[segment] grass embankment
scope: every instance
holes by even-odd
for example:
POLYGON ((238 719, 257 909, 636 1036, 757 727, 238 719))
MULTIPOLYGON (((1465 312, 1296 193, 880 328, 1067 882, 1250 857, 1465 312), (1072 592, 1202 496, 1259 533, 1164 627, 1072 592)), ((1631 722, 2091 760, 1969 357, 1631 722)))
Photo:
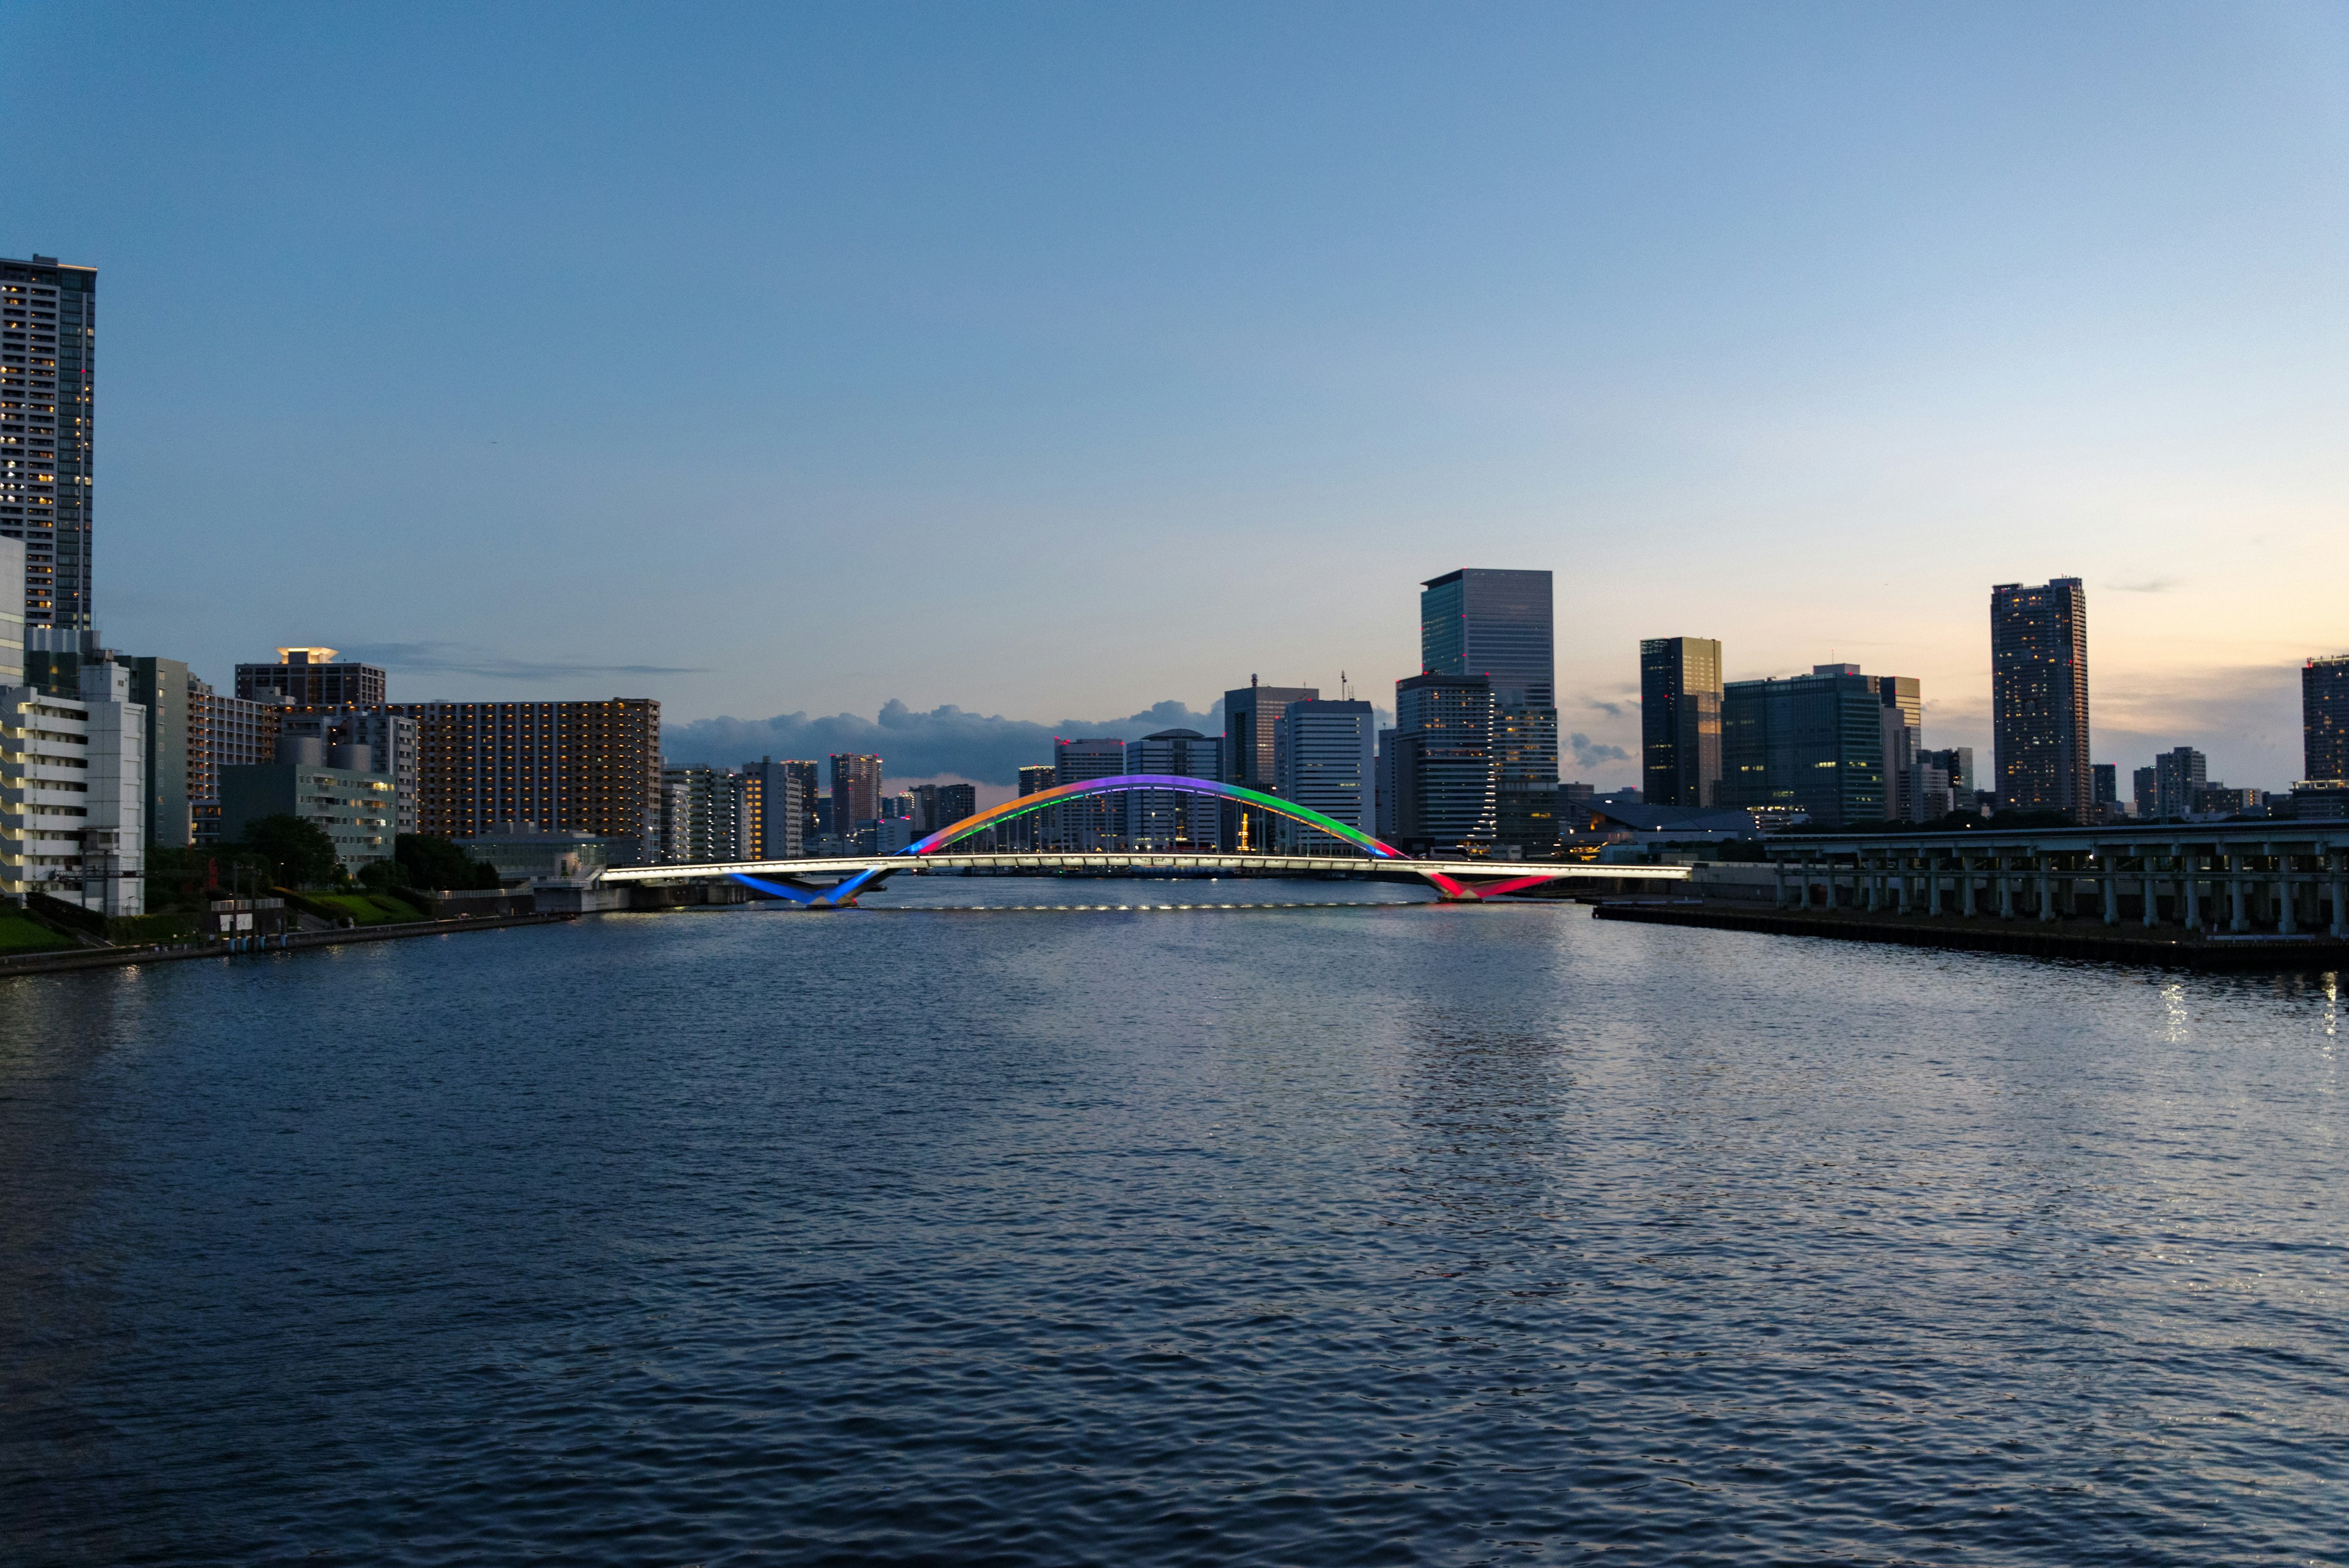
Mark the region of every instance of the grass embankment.
POLYGON ((380 893, 316 893, 305 896, 308 901, 352 919, 359 926, 424 920, 429 917, 401 898, 380 893))
POLYGON ((78 944, 13 909, 0 909, 0 955, 47 951, 71 949, 78 944))

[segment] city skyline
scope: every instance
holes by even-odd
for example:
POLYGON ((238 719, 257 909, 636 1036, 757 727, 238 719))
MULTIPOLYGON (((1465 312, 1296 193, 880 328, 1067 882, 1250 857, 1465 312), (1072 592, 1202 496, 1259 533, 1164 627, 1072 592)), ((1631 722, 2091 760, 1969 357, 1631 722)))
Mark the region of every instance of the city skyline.
POLYGON ((961 712, 1071 731, 1170 701, 1193 712, 1243 675, 1330 691, 1342 669, 1375 692, 1415 667, 1409 586, 1465 560, 1556 574, 1561 773, 1609 787, 1638 781, 1637 641, 1680 628, 1722 641, 1725 680, 1783 677, 1847 660, 1920 679, 1927 744, 1992 750, 1983 587, 2076 574, 2097 599, 2095 756, 2122 766, 2190 743, 2224 776, 2281 788, 2298 774, 2297 671, 2349 644, 2326 596, 2348 483, 2336 455, 2349 238, 2332 203, 2349 143, 2322 71, 2345 40, 2339 16, 2284 6, 2116 26, 2094 9, 2040 18, 2030 52, 1995 18, 1850 14, 1768 21, 1715 6, 1672 17, 1499 14, 1401 52, 1402 13, 1359 16, 1350 48, 1300 19, 877 22, 731 14, 740 46, 716 63, 627 18, 581 30, 517 15, 454 38, 454 22, 252 13, 176 30, 35 4, 14 10, 0 77, 25 111, 28 161, 78 171, 0 234, 0 252, 104 271, 109 311, 95 617, 109 645, 171 650, 219 684, 254 640, 223 602, 282 604, 263 636, 343 647, 419 701, 652 697, 687 747, 719 717, 961 712), (608 302, 689 257, 697 312, 614 324, 608 302), (1143 577, 1057 543, 1085 524, 1174 541, 1143 577), (630 560, 631 612, 597 617, 592 562, 630 560), (645 364, 693 379, 690 414, 645 391, 645 364), (1183 111, 1204 97, 1234 106, 1227 134, 1183 111), (854 585, 887 580, 896 596, 877 618, 854 585), (274 431, 270 463, 247 461, 252 424, 274 431), (551 573, 576 593, 516 594, 551 573), (1313 84, 1288 109, 1271 81, 1313 84))

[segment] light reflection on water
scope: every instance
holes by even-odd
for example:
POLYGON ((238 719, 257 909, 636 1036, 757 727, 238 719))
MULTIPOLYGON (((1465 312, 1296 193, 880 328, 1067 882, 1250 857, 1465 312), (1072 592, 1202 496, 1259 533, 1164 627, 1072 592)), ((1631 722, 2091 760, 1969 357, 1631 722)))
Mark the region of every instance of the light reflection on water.
POLYGON ((1164 884, 928 878, 895 884, 864 912, 691 912, 0 986, 0 1559, 33 1563, 326 1560, 1198 1562, 1521 1561, 1605 1549, 1617 1561, 2267 1562, 2342 1558, 2344 1152, 2335 1093, 2338 978, 2205 977, 1592 922, 1574 906, 1428 907, 1413 888, 1364 882, 1164 884), (1384 909, 949 914, 951 904, 1364 901, 1384 909))

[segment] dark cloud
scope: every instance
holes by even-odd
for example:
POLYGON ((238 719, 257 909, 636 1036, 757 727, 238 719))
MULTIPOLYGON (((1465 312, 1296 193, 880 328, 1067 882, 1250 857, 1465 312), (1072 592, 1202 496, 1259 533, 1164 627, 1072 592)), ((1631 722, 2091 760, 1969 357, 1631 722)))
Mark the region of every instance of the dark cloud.
POLYGON ((629 664, 609 665, 586 662, 523 660, 506 658, 462 643, 428 642, 356 645, 340 650, 347 657, 394 671, 464 674, 507 680, 539 682, 594 676, 657 677, 703 672, 694 668, 629 664))
POLYGON ((1581 732, 1573 732, 1567 738, 1576 763, 1587 769, 1607 763, 1630 760, 1630 753, 1621 746, 1593 742, 1589 736, 1581 732))
POLYGON ((968 712, 950 704, 920 712, 894 699, 872 720, 847 713, 812 718, 803 711, 752 721, 724 717, 664 727, 664 753, 673 761, 732 765, 762 756, 820 759, 835 751, 878 753, 889 775, 916 779, 948 774, 992 784, 1015 785, 1018 767, 1051 762, 1054 737, 1135 739, 1162 729, 1186 728, 1215 735, 1222 731, 1220 700, 1200 713, 1171 699, 1123 719, 1065 720, 1052 725, 968 712))

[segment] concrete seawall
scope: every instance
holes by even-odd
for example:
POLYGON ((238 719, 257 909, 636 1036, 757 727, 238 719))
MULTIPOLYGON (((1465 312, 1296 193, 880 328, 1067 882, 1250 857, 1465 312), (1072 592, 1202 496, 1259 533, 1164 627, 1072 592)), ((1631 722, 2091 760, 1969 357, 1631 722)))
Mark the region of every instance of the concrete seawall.
POLYGON ((0 961, 0 979, 16 975, 251 956, 316 948, 563 922, 578 918, 573 914, 558 912, 390 924, 317 932, 293 932, 248 947, 236 947, 223 941, 168 946, 93 950, 26 955, 0 961))

